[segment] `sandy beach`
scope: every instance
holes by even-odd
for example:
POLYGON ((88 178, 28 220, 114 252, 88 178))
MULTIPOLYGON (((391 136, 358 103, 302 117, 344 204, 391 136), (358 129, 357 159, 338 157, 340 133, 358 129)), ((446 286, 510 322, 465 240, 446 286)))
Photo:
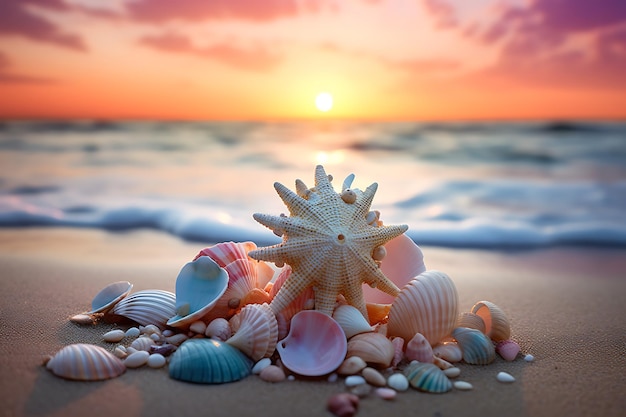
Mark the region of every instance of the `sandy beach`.
MULTIPOLYGON (((2 283, 0 321, 1 370, 0 374, 1 416, 202 416, 330 416, 324 407, 328 396, 345 390, 342 379, 334 383, 300 378, 272 385, 252 375, 242 381, 223 385, 195 385, 170 379, 166 369, 131 369, 117 379, 99 382, 71 382, 54 376, 42 366, 42 357, 74 342, 96 343, 111 349, 114 345, 101 342, 101 335, 117 325, 80 326, 67 321, 72 315, 88 310, 93 296, 108 283, 125 279, 135 284, 133 291, 153 288, 173 291, 178 270, 206 245, 186 242, 154 231, 111 233, 88 229, 0 228, 0 267, 2 283)), ((479 300, 492 300, 506 311, 512 324, 512 337, 521 344, 523 352, 534 354, 535 362, 497 360, 489 366, 459 365, 462 371, 460 379, 472 383, 473 391, 453 391, 442 395, 426 394, 410 389, 389 402, 373 396, 361 400, 358 416, 406 415, 435 416, 622 416, 626 407, 626 248, 553 248, 530 251, 504 252, 423 247, 427 268, 444 271, 456 282, 462 311, 467 311, 479 300), (495 375, 504 370, 518 379, 512 384, 497 383, 495 375)))

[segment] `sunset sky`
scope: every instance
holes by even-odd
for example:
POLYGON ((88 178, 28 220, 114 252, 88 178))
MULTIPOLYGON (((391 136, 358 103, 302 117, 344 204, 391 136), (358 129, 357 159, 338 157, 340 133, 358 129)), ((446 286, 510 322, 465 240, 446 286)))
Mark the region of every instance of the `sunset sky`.
POLYGON ((481 119, 626 118, 626 0, 264 0, 3 0, 0 6, 0 118, 280 120, 307 118, 339 118, 388 120, 481 119), (315 107, 316 95, 324 90, 333 96, 334 107, 323 113, 315 107))

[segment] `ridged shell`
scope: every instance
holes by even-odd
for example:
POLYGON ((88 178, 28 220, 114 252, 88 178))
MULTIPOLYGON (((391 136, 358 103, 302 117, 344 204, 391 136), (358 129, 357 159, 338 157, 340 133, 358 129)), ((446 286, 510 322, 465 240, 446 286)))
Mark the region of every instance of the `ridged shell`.
POLYGON ((476 314, 482 318, 485 324, 485 334, 495 341, 505 340, 510 337, 510 325, 508 319, 503 311, 494 303, 487 301, 480 301, 472 307, 471 312, 476 314))
POLYGON ((508 361, 512 361, 516 358, 520 351, 520 347, 518 343, 512 340, 502 340, 497 343, 495 348, 497 353, 504 359, 508 361))
POLYGON ((256 244, 250 241, 242 242, 222 242, 212 246, 203 249, 198 253, 194 259, 195 260, 203 256, 207 256, 217 262, 220 267, 224 267, 229 264, 237 260, 244 259, 248 259, 248 252, 257 248, 256 244))
POLYGON ((230 324, 226 319, 222 318, 216 318, 209 323, 206 328, 205 332, 205 336, 223 341, 225 341, 232 336, 232 332, 230 324))
POLYGON ((347 357, 356 356, 361 358, 370 365, 380 368, 386 368, 390 366, 394 358, 395 350, 392 342, 383 335, 379 333, 363 333, 353 337, 348 341, 347 352, 347 357))
POLYGON ((485 322, 481 317, 474 313, 470 312, 463 312, 459 314, 455 327, 463 327, 476 329, 484 333, 486 332, 485 322))
POLYGON ((444 393, 452 389, 452 384, 443 371, 433 364, 427 363, 412 362, 404 371, 404 374, 407 378, 411 386, 416 389, 421 391, 433 393, 444 393))
POLYGON ((444 342, 433 347, 433 355, 448 362, 454 363, 462 360, 462 352, 458 344, 454 342, 444 342))
POLYGON ((308 376, 319 376, 332 372, 340 366, 346 356, 347 344, 345 335, 339 324, 330 316, 315 310, 306 310, 298 313, 292 318, 290 331, 287 337, 278 343, 277 348, 283 365, 295 373, 308 376))
POLYGON ((483 333, 476 329, 473 329, 460 327, 453 330, 453 335, 461 349, 464 361, 469 364, 480 365, 487 365, 495 360, 495 350, 492 341, 483 333))
POLYGON ((227 289, 229 281, 228 273, 209 257, 204 256, 184 265, 177 277, 176 284, 176 315, 168 320, 167 325, 172 327, 185 328, 194 322, 199 320, 203 317, 215 306, 217 302, 227 289))
POLYGON ((428 340, 431 345, 435 345, 451 333, 454 328, 458 314, 458 296, 456 288, 452 280, 445 273, 433 270, 429 270, 419 275, 405 286, 392 304, 389 314, 388 329, 388 336, 399 336, 410 341, 416 333, 421 333, 428 340))
POLYGON ((120 281, 108 285, 96 294, 91 303, 92 310, 84 314, 105 313, 121 300, 127 296, 130 292, 132 290, 133 284, 127 281, 120 281))
POLYGON ((119 302, 112 310, 112 313, 118 315, 126 317, 144 326, 151 324, 155 325, 162 329, 164 329, 168 320, 176 314, 176 297, 174 293, 162 290, 143 290, 132 294, 119 302))
POLYGON ((239 380, 249 375, 254 363, 245 355, 237 349, 223 342, 212 339, 195 338, 184 341, 173 354, 169 364, 169 374, 171 378, 189 382, 211 384, 227 383, 239 380))
POLYGON ((275 317, 268 304, 251 304, 244 307, 238 315, 240 319, 239 326, 232 337, 225 341, 226 343, 239 349, 249 357, 255 361, 265 357, 270 357, 274 352, 278 338, 278 325, 275 317))
POLYGON ((55 375, 71 380, 92 381, 110 379, 118 376, 125 372, 126 368, 122 361, 111 353, 99 346, 79 343, 66 346, 59 351, 47 362, 46 367, 55 375))
POLYGON ((345 334, 348 339, 357 334, 373 331, 372 328, 368 321, 364 318, 360 311, 353 306, 345 304, 337 307, 334 311, 332 317, 337 321, 344 331, 345 334))
POLYGON ((420 362, 429 363, 433 363, 433 349, 430 344, 422 334, 416 333, 414 337, 407 343, 405 354, 405 357, 410 361, 416 360, 420 362))
POLYGON ((136 338, 131 344, 130 347, 131 347, 139 351, 145 351, 149 352, 152 346, 156 344, 154 340, 149 337, 143 336, 136 338))

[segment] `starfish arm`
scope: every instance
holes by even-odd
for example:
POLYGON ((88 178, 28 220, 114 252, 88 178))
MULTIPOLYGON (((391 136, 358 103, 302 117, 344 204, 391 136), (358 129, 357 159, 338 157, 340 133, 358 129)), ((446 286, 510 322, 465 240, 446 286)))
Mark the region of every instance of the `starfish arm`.
POLYGON ((288 248, 285 247, 284 242, 276 245, 265 247, 260 248, 253 250, 248 253, 248 256, 255 260, 273 262, 285 262, 288 254, 288 248))
POLYGON ((355 213, 358 217, 365 217, 370 210, 373 199, 376 193, 378 187, 378 183, 373 183, 364 190, 361 194, 355 203, 357 209, 355 213))
POLYGON ((315 292, 315 309, 323 313, 328 315, 332 315, 336 304, 338 294, 341 292, 339 286, 336 282, 332 282, 326 281, 326 283, 324 284, 320 282, 316 283, 317 284, 314 288, 315 292))
POLYGON ((402 234, 408 230, 408 225, 391 225, 389 226, 382 226, 378 227, 370 226, 354 237, 354 239, 369 243, 372 249, 378 246, 383 245, 394 238, 402 234))
POLYGON ((285 221, 286 217, 275 216, 259 213, 254 213, 253 217, 257 222, 270 229, 274 232, 279 235, 283 235, 285 228, 285 221))
POLYGON ((309 206, 308 201, 297 194, 279 182, 275 182, 274 187, 279 196, 289 210, 292 216, 298 216, 307 211, 309 206))
POLYGON ((328 198, 336 195, 329 178, 322 165, 317 165, 315 172, 315 187, 319 193, 322 200, 324 200, 328 198))
POLYGON ((356 290, 351 291, 348 289, 344 290, 343 293, 345 298, 348 303, 358 309, 365 318, 369 321, 368 313, 367 312, 366 303, 361 287, 360 281, 356 290))

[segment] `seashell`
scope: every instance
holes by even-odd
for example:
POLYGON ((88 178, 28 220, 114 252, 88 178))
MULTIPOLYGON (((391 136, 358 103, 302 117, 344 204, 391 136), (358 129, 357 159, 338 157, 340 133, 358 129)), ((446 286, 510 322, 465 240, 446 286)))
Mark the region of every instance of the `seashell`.
POLYGON ((153 354, 157 353, 165 357, 166 357, 170 355, 176 350, 176 346, 172 344, 166 343, 165 343, 161 345, 154 345, 150 347, 149 353, 153 354))
POLYGON ((121 345, 119 345, 114 349, 113 354, 117 357, 121 359, 124 359, 128 354, 125 347, 121 345))
POLYGON ((352 356, 345 359, 337 370, 337 373, 341 375, 355 375, 362 371, 367 365, 364 360, 357 356, 352 356))
POLYGON ((328 399, 326 409, 335 416, 340 417, 352 417, 356 414, 358 410, 359 400, 359 396, 349 393, 339 393, 335 394, 328 399))
POLYGON ((116 329, 105 333, 102 337, 105 342, 115 343, 121 341, 125 336, 125 332, 122 330, 116 329))
POLYGON ((186 264, 180 271, 176 280, 176 315, 167 321, 167 325, 172 327, 185 328, 194 322, 199 320, 207 314, 216 304, 219 299, 225 292, 228 286, 229 278, 227 272, 209 257, 203 256, 195 260, 186 264))
POLYGON ((438 357, 433 356, 433 363, 438 367, 443 370, 445 370, 454 367, 451 363, 444 360, 438 357))
POLYGON ((379 387, 374 391, 377 396, 385 400, 391 400, 395 398, 398 392, 393 389, 389 388, 379 387))
POLYGON ((286 379, 286 376, 283 370, 279 367, 275 365, 270 365, 261 370, 259 377, 263 380, 267 382, 274 382, 272 383, 280 382, 286 379))
MULTIPOLYGON (((404 287, 408 283, 415 277, 426 271, 423 254, 420 248, 416 245, 412 239, 405 234, 401 234, 385 244, 386 255, 382 261, 380 269, 383 274, 400 288, 404 287)), ((366 285, 363 288, 363 293, 367 302, 385 304, 391 304, 395 298, 390 295, 371 288, 366 285)))
POLYGON ((345 335, 339 324, 330 316, 315 310, 305 310, 296 314, 291 321, 291 326, 288 336, 279 342, 276 347, 279 353, 283 365, 295 373, 308 376, 320 376, 331 372, 338 368, 346 356, 347 346, 345 335))
POLYGON ((458 362, 462 360, 462 353, 461 349, 456 342, 444 342, 433 347, 433 354, 437 357, 449 362, 454 363, 458 362))
POLYGON ((427 363, 431 363, 434 361, 433 356, 433 350, 430 344, 422 334, 416 333, 414 337, 408 342, 406 347, 405 356, 409 361, 418 360, 416 361, 427 363))
POLYGON ((147 361, 147 365, 151 368, 156 369, 163 367, 166 363, 166 358, 162 355, 158 353, 152 353, 154 354, 150 354, 147 361))
POLYGON ((435 345, 452 332, 458 315, 458 295, 454 283, 445 273, 433 270, 429 270, 419 275, 405 286, 392 304, 389 314, 388 327, 388 336, 399 336, 410 341, 416 333, 421 333, 431 345, 435 345))
POLYGON ((99 346, 79 343, 66 346, 57 352, 46 364, 47 369, 57 376, 71 380, 92 381, 110 379, 118 376, 125 372, 126 368, 121 360, 105 349, 99 346))
POLYGON ((213 384, 226 383, 239 380, 249 375, 251 371, 253 363, 248 357, 237 349, 225 343, 214 339, 195 338, 184 341, 172 356, 169 365, 169 374, 171 378, 189 382, 213 384))
POLYGON ((134 293, 123 299, 113 307, 112 312, 114 314, 126 317, 142 325, 146 325, 153 324, 162 329, 166 327, 167 321, 176 314, 176 297, 174 293, 168 291, 156 290, 145 290, 134 293))
POLYGON ((270 358, 263 358, 260 360, 253 366, 252 371, 253 374, 260 374, 261 371, 268 366, 272 364, 270 358))
POLYGON ((179 333, 165 338, 166 342, 175 346, 179 346, 181 344, 189 338, 188 336, 182 333, 179 333))
POLYGON ((442 370, 433 364, 427 363, 412 362, 404 371, 405 374, 411 386, 416 389, 422 391, 434 393, 443 393, 451 390, 452 384, 442 370))
POLYGON ((382 387, 386 385, 386 380, 384 376, 380 372, 375 369, 370 367, 367 367, 362 370, 362 375, 366 382, 373 386, 382 387))
POLYGON ((464 361, 469 364, 480 365, 487 365, 495 360, 495 349, 490 339, 483 333, 476 329, 472 329, 460 327, 453 330, 453 337, 457 340, 462 352, 464 361))
POLYGON ((511 383, 515 381, 515 378, 511 375, 505 372, 499 372, 496 377, 496 379, 500 382, 507 383, 511 383))
POLYGON ((189 325, 189 331, 198 334, 205 334, 206 328, 207 328, 207 324, 202 321, 199 320, 194 322, 189 325))
POLYGON ((512 340, 502 340, 497 343, 495 347, 496 351, 501 357, 507 361, 513 361, 517 356, 520 351, 520 347, 518 343, 512 340))
POLYGON ((484 333, 486 329, 484 320, 476 314, 471 312, 463 312, 458 315, 455 327, 462 327, 471 328, 479 330, 484 333))
POLYGON ((476 314, 482 318, 485 324, 485 334, 495 341, 505 340, 510 337, 510 325, 508 319, 503 311, 498 306, 491 302, 487 301, 480 301, 472 307, 471 312, 476 314))
POLYGON ((366 303, 366 307, 368 314, 370 324, 373 325, 386 321, 389 312, 392 304, 367 303, 366 303))
POLYGON ((222 268, 231 263, 237 260, 248 259, 248 252, 257 248, 256 244, 250 241, 244 242, 222 242, 212 246, 203 249, 198 253, 194 259, 194 261, 203 256, 209 257, 215 261, 222 268))
POLYGON ((394 373, 388 377, 387 381, 387 385, 395 390, 399 392, 406 391, 409 386, 408 380, 404 374, 398 373, 394 373))
POLYGON ((124 365, 128 368, 137 368, 145 365, 148 361, 150 354, 146 351, 137 351, 129 354, 124 360, 124 365))
POLYGON ((255 361, 257 361, 262 358, 271 356, 274 352, 278 338, 278 325, 275 317, 268 304, 251 304, 244 307, 238 315, 240 319, 240 323, 239 327, 232 337, 226 340, 226 343, 237 348, 255 361))
POLYGON ((393 367, 397 367, 397 365, 401 362, 404 357, 404 344, 405 342, 403 338, 399 337, 394 337, 390 339, 394 348, 394 357, 391 364, 393 367))
POLYGON ((140 326, 140 333, 145 334, 143 335, 151 336, 154 334, 161 335, 161 329, 157 326, 153 324, 149 324, 144 326, 140 326))
POLYGON ((386 368, 390 366, 395 354, 395 350, 392 342, 383 335, 379 333, 363 333, 353 337, 348 341, 347 348, 347 357, 358 356, 369 364, 381 368, 386 368))
POLYGON ((205 336, 223 341, 225 341, 232 336, 232 333, 230 324, 227 319, 221 318, 216 318, 209 323, 206 327, 205 336))
POLYGON ((84 314, 105 313, 115 306, 114 305, 127 296, 128 296, 134 285, 126 281, 120 281, 108 285, 97 293, 93 299, 91 304, 92 310, 84 314))
POLYGON ((348 339, 357 334, 372 331, 372 327, 358 309, 350 305, 345 304, 337 307, 334 311, 332 316, 339 324, 344 331, 347 339, 348 339))
POLYGON ((155 346, 155 341, 150 338, 151 337, 141 336, 143 337, 139 337, 132 342, 130 346, 138 351, 144 351, 149 352, 151 349, 154 344, 155 346))

